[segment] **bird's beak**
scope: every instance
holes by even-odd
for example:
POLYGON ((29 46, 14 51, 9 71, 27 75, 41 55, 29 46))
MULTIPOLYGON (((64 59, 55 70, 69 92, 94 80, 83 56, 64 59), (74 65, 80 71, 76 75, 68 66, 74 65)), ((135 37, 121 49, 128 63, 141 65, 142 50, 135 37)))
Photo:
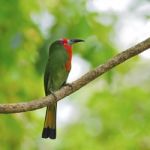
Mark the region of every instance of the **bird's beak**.
POLYGON ((84 40, 78 39, 72 39, 71 38, 70 43, 73 44, 80 42, 84 42, 84 40))

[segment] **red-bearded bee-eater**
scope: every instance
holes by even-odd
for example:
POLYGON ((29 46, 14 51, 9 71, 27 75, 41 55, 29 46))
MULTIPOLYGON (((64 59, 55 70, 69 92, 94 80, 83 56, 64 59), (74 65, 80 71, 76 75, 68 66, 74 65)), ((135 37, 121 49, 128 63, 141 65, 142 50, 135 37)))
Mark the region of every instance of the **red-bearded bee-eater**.
MULTIPOLYGON (((56 97, 53 93, 55 91, 59 89, 64 85, 66 84, 66 81, 68 76, 71 69, 72 53, 72 45, 78 42, 83 42, 83 40, 79 39, 68 39, 64 38, 60 40, 58 40, 52 43, 49 49, 49 55, 48 60, 45 71, 44 78, 44 84, 45 94, 46 96, 52 94, 56 97)), ((45 119, 44 126, 42 134, 42 138, 48 138, 55 139, 56 137, 56 115, 57 103, 47 106, 47 107, 45 119)))

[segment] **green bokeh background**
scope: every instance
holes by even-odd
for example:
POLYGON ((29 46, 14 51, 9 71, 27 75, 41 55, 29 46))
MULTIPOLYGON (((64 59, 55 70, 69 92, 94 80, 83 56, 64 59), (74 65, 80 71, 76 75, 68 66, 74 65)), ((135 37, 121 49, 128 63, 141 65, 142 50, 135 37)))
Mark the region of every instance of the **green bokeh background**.
MULTIPOLYGON (((149 59, 141 59, 138 55, 136 57, 115 68, 83 88, 69 97, 69 102, 76 105, 78 113, 72 115, 78 115, 77 120, 63 126, 59 125, 57 140, 45 140, 41 138, 41 133, 44 121, 45 109, 38 110, 31 112, 16 114, 0 114, 0 150, 77 150, 75 149, 84 150, 114 150, 118 149, 123 150, 150 150, 150 74, 149 59)), ((110 12, 104 13, 88 10, 87 5, 88 1, 84 0, 75 1, 71 0, 7 0, 0 0, 0 103, 12 103, 32 100, 44 96, 43 83, 43 74, 48 52, 48 47, 51 42, 62 37, 85 39, 86 43, 75 45, 74 49, 74 53, 88 63, 91 69, 105 62, 110 58, 119 52, 117 43, 115 38, 119 32, 119 28, 117 28, 117 23, 121 18, 120 14, 110 12), (100 20, 106 17, 110 22, 106 24, 100 20), (41 23, 44 18, 44 24, 41 23)), ((144 3, 149 2, 145 0, 142 1, 136 0, 128 9, 130 13, 135 10, 144 3)), ((144 20, 150 20, 149 12, 140 14, 144 20)))

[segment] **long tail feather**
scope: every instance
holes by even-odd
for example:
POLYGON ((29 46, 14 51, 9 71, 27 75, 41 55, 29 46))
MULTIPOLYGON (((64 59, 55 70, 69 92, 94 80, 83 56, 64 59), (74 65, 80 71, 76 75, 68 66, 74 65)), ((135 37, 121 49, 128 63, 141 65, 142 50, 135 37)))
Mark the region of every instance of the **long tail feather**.
POLYGON ((55 105, 51 105, 47 107, 45 119, 44 126, 42 134, 42 138, 47 138, 56 139, 56 116, 57 104, 53 104, 55 105))

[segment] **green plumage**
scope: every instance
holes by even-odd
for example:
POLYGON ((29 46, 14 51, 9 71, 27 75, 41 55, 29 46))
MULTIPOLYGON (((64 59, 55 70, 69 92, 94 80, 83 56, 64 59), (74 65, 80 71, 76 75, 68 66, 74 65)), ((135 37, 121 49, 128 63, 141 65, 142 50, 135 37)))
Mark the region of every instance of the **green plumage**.
MULTIPOLYGON (((70 72, 66 71, 65 65, 69 57, 67 52, 63 45, 58 41, 56 41, 50 46, 49 51, 49 56, 45 71, 44 77, 44 81, 45 95, 47 95, 51 94, 52 91, 55 91, 61 88, 66 82, 69 73, 70 72)), ((42 135, 43 138, 50 138, 55 139, 56 137, 56 114, 57 104, 55 104, 47 107, 46 115, 45 120, 44 127, 42 135)))
POLYGON ((59 89, 63 84, 66 80, 69 72, 66 71, 65 65, 68 59, 68 55, 65 48, 63 46, 59 41, 55 41, 51 46, 49 50, 49 56, 45 71, 44 77, 44 81, 45 93, 46 95, 50 94, 50 90, 54 91, 59 89))

